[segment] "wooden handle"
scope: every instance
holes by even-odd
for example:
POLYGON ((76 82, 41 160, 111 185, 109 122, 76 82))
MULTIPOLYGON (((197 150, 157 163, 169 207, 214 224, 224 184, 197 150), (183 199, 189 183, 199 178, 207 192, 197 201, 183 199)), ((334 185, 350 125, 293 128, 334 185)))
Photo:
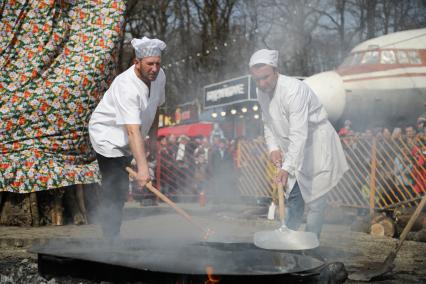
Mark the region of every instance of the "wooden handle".
POLYGON ((409 221, 403 230, 403 231, 400 236, 400 239, 395 248, 394 252, 395 254, 398 252, 407 236, 414 224, 416 220, 422 211, 426 203, 426 193, 417 207, 415 211, 409 220, 409 221))
MULTIPOLYGON (((204 233, 204 239, 207 239, 208 237, 212 232, 210 229, 206 229, 199 224, 195 222, 187 212, 177 206, 175 203, 153 186, 151 182, 147 182, 146 186, 149 190, 170 206, 179 214, 183 217, 193 225, 199 229, 204 233)), ((137 176, 137 174, 134 170, 129 167, 126 167, 126 170, 129 174, 131 178, 133 178, 137 176)))
MULTIPOLYGON (((279 212, 281 224, 284 225, 285 213, 284 194, 283 184, 280 182, 278 182, 277 185, 277 190, 279 206, 279 212)), ((280 170, 277 166, 275 175, 278 176, 280 170)))
POLYGON ((284 224, 285 213, 284 202, 284 192, 283 185, 282 183, 278 183, 277 186, 278 192, 279 210, 280 219, 282 224, 284 224))

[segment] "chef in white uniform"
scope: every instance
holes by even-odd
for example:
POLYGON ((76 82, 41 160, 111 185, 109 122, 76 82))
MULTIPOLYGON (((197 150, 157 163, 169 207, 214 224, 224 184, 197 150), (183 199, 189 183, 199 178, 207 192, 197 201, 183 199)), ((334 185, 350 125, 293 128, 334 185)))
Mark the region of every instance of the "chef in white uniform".
POLYGON ((258 100, 262 110, 264 126, 264 133, 271 160, 279 169, 276 180, 286 186, 286 226, 293 230, 297 230, 301 223, 304 211, 305 203, 308 208, 306 230, 315 233, 319 237, 323 223, 323 213, 326 206, 327 193, 335 187, 348 167, 338 134, 328 120, 326 111, 313 91, 302 81, 279 74, 277 69, 278 59, 278 51, 263 49, 254 53, 251 58, 249 64, 251 75, 256 84, 258 100))
POLYGON ((149 172, 144 142, 144 138, 149 134, 155 136, 158 124, 158 109, 165 101, 165 88, 166 78, 164 72, 160 67, 162 51, 166 48, 166 44, 161 40, 144 37, 140 39, 133 39, 131 43, 135 51, 134 65, 116 77, 98 105, 92 114, 89 124, 89 132, 91 143, 97 155, 97 159, 102 177, 101 227, 105 238, 114 239, 119 235, 122 217, 122 211, 128 192, 129 184, 128 175, 124 167, 129 166, 133 156, 137 165, 137 175, 134 180, 142 187, 149 181, 149 172))

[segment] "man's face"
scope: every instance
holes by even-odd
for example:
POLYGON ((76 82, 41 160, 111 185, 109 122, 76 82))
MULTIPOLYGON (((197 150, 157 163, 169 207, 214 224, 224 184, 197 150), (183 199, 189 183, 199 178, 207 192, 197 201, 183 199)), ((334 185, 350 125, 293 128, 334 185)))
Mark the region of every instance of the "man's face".
POLYGON ((414 138, 415 136, 415 132, 413 127, 407 127, 405 131, 406 131, 406 137, 409 138, 414 138))
POLYGON ((144 81, 155 81, 157 77, 160 70, 161 58, 160 56, 153 56, 151 57, 145 57, 141 59, 135 59, 135 69, 139 75, 140 78, 144 81))
POLYGON ((254 66, 250 68, 250 72, 252 77, 255 82, 257 87, 262 91, 266 93, 271 94, 274 92, 278 77, 278 73, 274 67, 267 65, 261 65, 259 66, 254 66))

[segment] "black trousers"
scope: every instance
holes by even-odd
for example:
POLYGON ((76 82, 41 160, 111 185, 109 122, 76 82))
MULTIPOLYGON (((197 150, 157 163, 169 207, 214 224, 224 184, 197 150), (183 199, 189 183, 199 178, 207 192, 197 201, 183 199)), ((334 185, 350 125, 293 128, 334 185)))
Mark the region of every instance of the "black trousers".
POLYGON ((105 157, 99 154, 96 155, 102 177, 102 195, 100 211, 100 222, 104 238, 113 238, 119 236, 122 219, 122 211, 128 195, 129 185, 128 173, 124 168, 130 165, 131 157, 119 157, 113 158, 105 157))

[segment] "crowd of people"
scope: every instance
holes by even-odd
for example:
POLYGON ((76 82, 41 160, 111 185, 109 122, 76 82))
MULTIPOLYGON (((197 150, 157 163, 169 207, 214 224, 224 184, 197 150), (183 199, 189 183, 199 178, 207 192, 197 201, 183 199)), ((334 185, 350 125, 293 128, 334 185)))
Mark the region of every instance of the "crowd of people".
POLYGON ((158 137, 157 141, 147 141, 147 149, 151 149, 148 153, 148 162, 150 169, 151 179, 157 187, 165 194, 171 196, 182 194, 197 195, 202 192, 217 201, 237 195, 236 182, 236 147, 235 140, 225 138, 224 135, 213 132, 209 137, 199 136, 191 137, 184 135, 175 136, 177 135, 162 136, 158 137))
MULTIPOLYGON (((367 129, 361 132, 353 130, 351 121, 346 120, 343 127, 337 132, 342 140, 345 151, 349 157, 348 161, 351 167, 358 177, 353 179, 357 188, 362 188, 368 199, 369 181, 371 173, 371 155, 372 139, 377 138, 377 152, 376 157, 378 165, 376 179, 378 189, 384 191, 389 198, 389 202, 396 202, 413 199, 417 194, 426 191, 426 118, 420 116, 415 126, 408 126, 404 128, 381 128, 367 129)), ((213 195, 217 198, 227 198, 231 191, 236 191, 237 146, 235 140, 226 138, 217 126, 209 137, 199 136, 194 137, 172 135, 158 137, 157 141, 148 141, 148 149, 153 149, 148 154, 151 180, 164 193, 172 196, 182 194, 198 194, 202 192, 213 195)))
POLYGON ((353 131, 351 121, 346 120, 343 126, 338 133, 344 143, 343 144, 348 156, 348 161, 351 165, 352 171, 357 173, 357 177, 354 180, 357 186, 364 187, 364 192, 367 196, 369 189, 369 183, 363 183, 366 178, 370 178, 373 138, 375 138, 377 168, 376 175, 377 187, 390 203, 413 199, 426 190, 426 118, 422 116, 417 119, 416 125, 409 125, 403 128, 399 127, 395 127, 394 129, 384 128, 367 129, 362 132, 353 131))

